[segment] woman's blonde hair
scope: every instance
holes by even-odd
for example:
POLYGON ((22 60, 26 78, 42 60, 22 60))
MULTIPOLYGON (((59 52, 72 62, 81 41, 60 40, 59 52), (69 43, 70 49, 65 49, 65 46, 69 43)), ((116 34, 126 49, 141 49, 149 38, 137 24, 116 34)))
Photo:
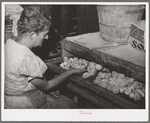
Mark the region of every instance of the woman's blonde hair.
POLYGON ((17 24, 18 28, 17 26, 18 33, 18 37, 20 37, 27 32, 29 32, 29 33, 33 31, 37 33, 41 32, 45 30, 49 29, 50 25, 50 21, 48 16, 43 12, 45 11, 41 11, 40 7, 36 6, 29 6, 27 7, 23 10, 19 20, 17 24))

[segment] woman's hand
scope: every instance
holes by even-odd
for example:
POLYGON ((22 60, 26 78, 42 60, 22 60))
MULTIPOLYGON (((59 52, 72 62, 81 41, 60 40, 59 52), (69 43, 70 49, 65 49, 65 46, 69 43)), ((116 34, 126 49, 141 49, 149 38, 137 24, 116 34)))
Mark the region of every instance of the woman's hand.
POLYGON ((84 69, 85 70, 78 69, 72 69, 68 70, 71 72, 71 75, 78 74, 82 75, 84 73, 88 70, 84 69))

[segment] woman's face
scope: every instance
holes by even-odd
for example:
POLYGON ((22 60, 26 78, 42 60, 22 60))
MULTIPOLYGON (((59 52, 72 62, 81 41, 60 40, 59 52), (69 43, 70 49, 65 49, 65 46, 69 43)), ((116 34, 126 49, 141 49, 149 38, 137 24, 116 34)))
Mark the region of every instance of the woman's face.
POLYGON ((34 47, 38 47, 38 46, 42 47, 42 42, 43 44, 44 39, 48 39, 48 34, 49 30, 44 30, 46 31, 40 32, 37 34, 36 35, 34 43, 34 47))

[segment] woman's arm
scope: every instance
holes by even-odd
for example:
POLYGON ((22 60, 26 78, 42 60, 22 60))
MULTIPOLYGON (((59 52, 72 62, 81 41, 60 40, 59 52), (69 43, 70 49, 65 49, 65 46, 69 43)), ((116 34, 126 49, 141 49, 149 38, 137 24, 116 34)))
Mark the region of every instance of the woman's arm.
POLYGON ((31 82, 35 87, 44 92, 47 93, 51 92, 53 88, 54 88, 60 84, 66 79, 70 76, 74 74, 79 74, 83 72, 84 71, 76 69, 73 69, 66 71, 63 73, 52 79, 48 81, 44 78, 36 78, 32 80, 31 81, 31 82))

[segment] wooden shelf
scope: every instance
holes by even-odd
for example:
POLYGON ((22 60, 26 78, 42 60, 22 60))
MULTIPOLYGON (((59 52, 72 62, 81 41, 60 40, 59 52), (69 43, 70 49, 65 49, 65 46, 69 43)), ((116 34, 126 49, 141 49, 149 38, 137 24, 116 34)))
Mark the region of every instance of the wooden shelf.
MULTIPOLYGON (((65 55, 67 57, 74 56, 90 61, 100 64, 109 69, 112 70, 122 73, 129 77, 131 77, 139 81, 140 82, 145 83, 145 54, 140 52, 133 49, 127 45, 116 45, 116 43, 112 42, 107 42, 100 38, 100 34, 101 33, 98 32, 94 33, 90 33, 72 37, 68 37, 61 41, 62 49, 62 59, 65 55)), ((106 89, 94 84, 93 81, 97 75, 84 79, 81 76, 75 75, 68 78, 69 82, 67 86, 66 87, 86 99, 95 104, 100 108, 109 109, 145 109, 145 101, 144 97, 141 101, 135 101, 131 99, 127 96, 122 94, 115 94, 112 92, 106 89)), ((59 65, 62 61, 61 59, 52 61, 47 63, 47 66, 56 73, 60 74, 65 71, 65 70, 59 67, 59 65)))
MULTIPOLYGON (((61 40, 62 50, 63 50, 62 53, 65 52, 64 54, 66 53, 67 52, 76 56, 80 58, 86 59, 86 60, 95 62, 96 63, 100 64, 107 68, 124 74, 129 77, 131 77, 135 79, 140 82, 145 83, 145 54, 141 52, 135 50, 127 45, 118 45, 118 46, 114 43, 110 42, 107 42, 100 38, 100 36, 99 32, 95 32, 97 33, 86 34, 74 37, 75 38, 67 38, 62 41, 61 40)), ((63 56, 64 57, 65 55, 63 55, 63 56)))
MULTIPOLYGON (((101 108, 108 109, 114 109, 118 108, 123 109, 144 109, 145 107, 145 102, 146 101, 142 100, 139 102, 137 102, 133 100, 129 99, 130 98, 122 95, 117 95, 99 86, 94 84, 93 81, 95 78, 95 76, 89 77, 91 78, 84 79, 80 76, 79 75, 75 75, 68 78, 69 82, 66 87, 88 100, 97 105, 101 108)), ((67 70, 65 70, 59 67, 59 65, 62 61, 62 59, 59 59, 49 62, 46 63, 49 69, 53 70, 56 73, 60 74, 67 70)))

